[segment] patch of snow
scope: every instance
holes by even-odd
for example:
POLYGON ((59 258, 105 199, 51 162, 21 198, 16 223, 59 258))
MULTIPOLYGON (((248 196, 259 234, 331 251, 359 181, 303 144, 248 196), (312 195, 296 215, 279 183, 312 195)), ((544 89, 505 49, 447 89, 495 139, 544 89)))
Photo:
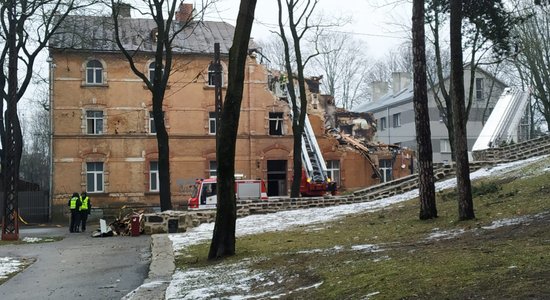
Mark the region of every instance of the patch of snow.
POLYGON ((19 272, 23 267, 24 266, 23 262, 18 259, 10 257, 0 257, 0 279, 5 279, 9 277, 12 273, 19 272))
MULTIPOLYGON (((223 299, 241 299, 260 298, 267 294, 250 294, 251 287, 260 285, 267 286, 272 286, 273 284, 261 271, 252 271, 247 268, 252 262, 242 262, 233 264, 225 264, 225 263, 198 268, 191 268, 184 271, 186 272, 175 272, 172 282, 166 292, 166 299, 211 299, 221 293, 226 294, 223 299)), ((273 272, 265 275, 273 275, 273 272)))
POLYGON ((351 248, 356 251, 375 252, 381 252, 386 250, 380 248, 378 245, 372 244, 365 244, 363 245, 353 245, 351 248))
POLYGON ((364 297, 366 297, 366 299, 368 299, 373 296, 380 294, 380 292, 376 291, 378 292, 373 292, 368 294, 364 297))
POLYGON ((25 237, 21 240, 24 242, 29 243, 36 243, 42 241, 42 238, 34 237, 25 237))
POLYGON ((492 222, 491 225, 481 227, 484 229, 490 230, 505 226, 519 225, 519 224, 527 222, 531 219, 527 217, 517 217, 519 218, 514 218, 498 220, 492 222))
POLYGON ((375 262, 378 262, 392 259, 387 255, 386 255, 384 256, 383 256, 376 258, 371 261, 375 262))
POLYGON ((430 234, 426 239, 427 240, 433 240, 450 239, 454 238, 464 233, 466 231, 463 229, 452 229, 454 230, 439 231, 435 231, 430 234))

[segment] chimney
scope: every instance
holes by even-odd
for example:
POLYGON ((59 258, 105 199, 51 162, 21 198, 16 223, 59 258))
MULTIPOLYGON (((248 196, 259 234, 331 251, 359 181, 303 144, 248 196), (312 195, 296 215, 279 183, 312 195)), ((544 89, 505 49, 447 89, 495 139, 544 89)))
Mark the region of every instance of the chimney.
POLYGON ((118 3, 114 5, 116 5, 116 9, 119 17, 125 17, 130 18, 131 16, 131 5, 127 3, 118 3))
POLYGON ((179 7, 175 17, 176 21, 183 22, 187 22, 191 21, 193 14, 193 4, 187 3, 183 3, 183 1, 182 0, 179 7))
POLYGON ((384 95, 388 92, 388 83, 384 81, 375 81, 371 83, 372 97, 372 101, 376 101, 378 100, 384 95))
POLYGON ((406 72, 393 72, 392 75, 392 87, 393 93, 394 95, 398 94, 401 90, 405 89, 411 82, 411 74, 406 72))

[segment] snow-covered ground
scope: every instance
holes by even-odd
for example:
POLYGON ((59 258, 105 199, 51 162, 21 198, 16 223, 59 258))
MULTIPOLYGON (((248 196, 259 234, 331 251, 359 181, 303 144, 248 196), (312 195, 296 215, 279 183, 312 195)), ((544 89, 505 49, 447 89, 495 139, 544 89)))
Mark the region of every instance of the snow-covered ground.
MULTIPOLYGON (((247 299, 267 297, 272 298, 278 298, 289 295, 293 291, 288 291, 284 294, 254 295, 249 294, 251 285, 275 285, 265 278, 271 278, 273 274, 261 274, 247 268, 251 261, 243 261, 232 265, 225 264, 197 269, 176 270, 166 293, 166 299, 207 299, 222 291, 230 292, 233 296, 227 299, 247 299)), ((376 201, 322 208, 315 208, 286 211, 263 215, 253 215, 238 219, 236 233, 237 237, 272 231, 280 231, 302 225, 320 224, 326 222, 331 221, 346 215, 379 210, 390 205, 412 199, 418 196, 418 189, 376 201)), ((212 236, 214 223, 203 224, 184 233, 168 235, 172 242, 175 253, 180 254, 189 246, 209 241, 212 236)), ((516 171, 525 165, 539 161, 548 156, 543 156, 520 161, 497 165, 493 167, 481 169, 470 174, 471 181, 490 176, 503 176, 508 173, 516 171)), ((442 232, 435 227, 433 233, 426 239, 439 239, 450 238, 462 234, 464 231, 442 232)), ((378 252, 384 250, 377 245, 355 245, 349 250, 378 252)), ((435 183, 437 191, 447 189, 456 186, 456 179, 449 179, 435 183)), ((514 219, 515 220, 502 220, 482 228, 487 230, 523 221, 514 219)), ((343 246, 336 246, 328 251, 339 251, 343 250, 343 246)), ((540 172, 546 172, 550 168, 546 167, 536 168, 540 172)), ((323 249, 316 249, 311 251, 327 251, 323 249)), ((390 259, 385 256, 379 259, 390 259)))

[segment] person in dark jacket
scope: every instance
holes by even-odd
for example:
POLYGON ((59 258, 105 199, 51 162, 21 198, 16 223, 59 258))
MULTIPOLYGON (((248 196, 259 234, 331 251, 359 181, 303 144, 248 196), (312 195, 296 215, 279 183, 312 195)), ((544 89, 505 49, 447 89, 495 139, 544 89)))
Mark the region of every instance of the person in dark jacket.
POLYGON ((86 192, 83 192, 80 197, 81 204, 80 209, 81 231, 84 232, 86 231, 86 224, 91 208, 91 203, 89 197, 88 197, 86 192))
POLYGON ((79 232, 80 214, 80 209, 81 203, 80 198, 78 193, 73 193, 73 194, 69 201, 68 200, 68 205, 71 213, 70 222, 70 232, 79 232))

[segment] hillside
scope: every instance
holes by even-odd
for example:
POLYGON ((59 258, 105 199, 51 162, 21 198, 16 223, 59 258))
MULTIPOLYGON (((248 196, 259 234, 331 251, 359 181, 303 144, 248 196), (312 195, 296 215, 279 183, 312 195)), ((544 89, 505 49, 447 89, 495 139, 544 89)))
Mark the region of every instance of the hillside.
POLYGON ((459 222, 454 190, 455 179, 437 182, 437 204, 439 218, 428 221, 418 221, 418 207, 417 190, 380 200, 357 204, 248 216, 237 221, 237 256, 219 263, 211 263, 206 260, 213 224, 204 224, 186 233, 170 236, 177 252, 177 270, 166 293, 166 299, 209 299, 213 298, 254 299, 280 298, 285 299, 500 299, 550 299, 550 261, 550 160, 547 156, 499 165, 472 173, 476 220, 459 222))

